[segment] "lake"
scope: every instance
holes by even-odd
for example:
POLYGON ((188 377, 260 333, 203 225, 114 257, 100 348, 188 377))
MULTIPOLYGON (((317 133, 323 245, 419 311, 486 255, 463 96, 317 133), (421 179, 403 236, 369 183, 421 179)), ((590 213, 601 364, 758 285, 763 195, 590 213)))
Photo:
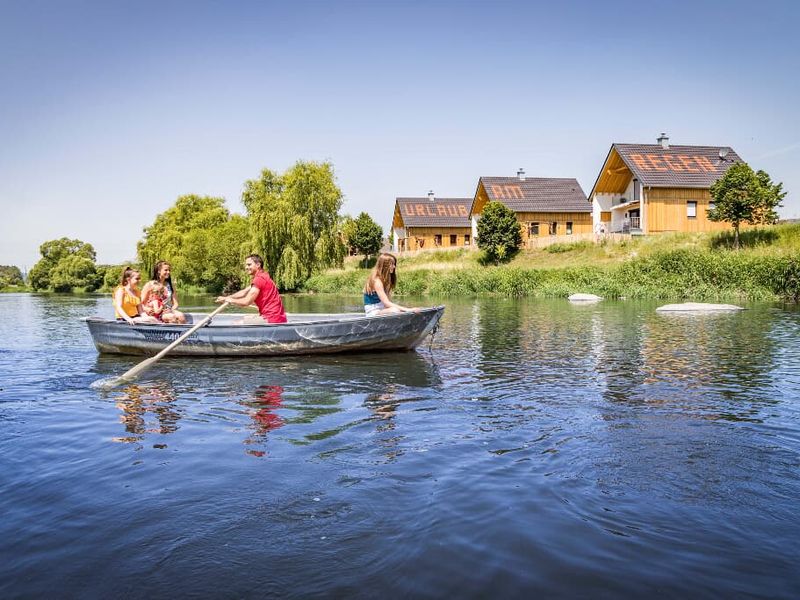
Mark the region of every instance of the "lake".
MULTIPOLYGON (((439 332, 415 352, 321 357, 246 359, 166 358, 134 384, 106 393, 90 388, 91 382, 126 371, 141 359, 97 354, 81 317, 113 314, 109 298, 5 294, 0 303, 0 597, 260 598, 265 597, 552 597, 797 597, 800 589, 800 312, 794 307, 755 304, 739 314, 662 316, 651 302, 609 302, 575 307, 563 300, 448 300, 439 332)), ((359 310, 358 298, 299 296, 285 299, 290 312, 359 310)), ((185 299, 184 306, 209 306, 207 299, 185 299)))

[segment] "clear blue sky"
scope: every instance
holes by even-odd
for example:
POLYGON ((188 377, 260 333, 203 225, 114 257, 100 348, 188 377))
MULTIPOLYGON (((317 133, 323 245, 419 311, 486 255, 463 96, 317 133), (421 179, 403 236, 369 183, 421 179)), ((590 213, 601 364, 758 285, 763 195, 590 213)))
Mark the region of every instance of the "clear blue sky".
POLYGON ((114 263, 135 258, 135 245, 145 227, 184 193, 224 196, 231 211, 241 212, 241 184, 265 167, 282 171, 299 159, 332 160, 345 198, 344 213, 367 211, 387 230, 396 196, 473 196, 479 176, 513 175, 520 166, 531 176, 576 177, 588 194, 612 142, 651 143, 664 130, 675 144, 729 145, 756 168, 764 168, 789 191, 782 216, 800 217, 800 3, 796 2, 403 2, 52 2, 0 0, 0 263, 31 268, 43 241, 65 236, 93 243, 101 263, 114 263))

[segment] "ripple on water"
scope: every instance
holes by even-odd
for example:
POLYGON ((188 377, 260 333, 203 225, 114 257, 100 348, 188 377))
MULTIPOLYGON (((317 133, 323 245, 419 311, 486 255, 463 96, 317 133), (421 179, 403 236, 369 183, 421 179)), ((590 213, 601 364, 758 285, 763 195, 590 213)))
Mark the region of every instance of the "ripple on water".
MULTIPOLYGON (((232 597, 342 595, 514 597, 532 592, 547 596, 643 596, 657 589, 666 596, 791 596, 800 585, 794 564, 800 531, 794 500, 800 495, 800 359, 800 312, 755 306, 741 314, 708 319, 670 319, 657 315, 648 303, 613 303, 575 308, 562 301, 485 300, 449 303, 432 351, 291 359, 165 359, 135 382, 104 394, 88 387, 93 380, 122 373, 138 362, 136 357, 97 356, 79 317, 108 310, 107 299, 19 296, 0 299, 0 513, 0 596, 45 596, 57 584, 65 595, 145 597, 165 588, 190 597, 221 589, 232 597)), ((294 309, 338 310, 342 299, 288 298, 294 309)))

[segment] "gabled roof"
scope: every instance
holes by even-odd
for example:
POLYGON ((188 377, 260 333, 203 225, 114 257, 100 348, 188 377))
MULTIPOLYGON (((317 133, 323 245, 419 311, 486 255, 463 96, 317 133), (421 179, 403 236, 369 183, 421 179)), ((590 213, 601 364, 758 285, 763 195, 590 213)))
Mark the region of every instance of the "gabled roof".
POLYGON ((609 181, 601 184, 605 173, 612 178, 627 170, 645 186, 652 187, 687 188, 708 188, 725 174, 729 167, 743 160, 728 146, 685 146, 669 145, 666 149, 659 144, 629 144, 613 143, 592 191, 606 191, 607 184, 615 185, 609 181), (624 165, 617 168, 616 154, 624 165), (724 159, 720 157, 721 153, 726 155, 724 159))
POLYGON ((480 177, 479 186, 483 186, 490 201, 498 201, 504 204, 516 212, 591 212, 591 208, 588 204, 586 195, 575 178, 545 178, 527 177, 523 179, 516 177, 480 177))
POLYGON ((437 198, 431 201, 428 197, 419 198, 411 197, 403 198, 397 197, 396 202, 396 209, 400 214, 405 227, 453 227, 466 228, 471 227, 470 214, 473 198, 437 198))

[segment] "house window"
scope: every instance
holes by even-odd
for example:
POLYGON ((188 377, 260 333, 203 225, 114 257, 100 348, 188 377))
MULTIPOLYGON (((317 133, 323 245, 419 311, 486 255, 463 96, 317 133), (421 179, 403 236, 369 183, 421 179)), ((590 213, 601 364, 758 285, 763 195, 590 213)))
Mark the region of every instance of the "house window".
POLYGON ((549 230, 550 235, 557 235, 557 227, 558 223, 553 221, 550 225, 549 230))
POLYGON ((640 201, 640 188, 638 179, 633 178, 633 198, 634 202, 640 201))
POLYGON ((696 218, 697 214, 697 201, 687 201, 687 218, 696 218))
POLYGON ((566 222, 566 234, 568 235, 572 235, 573 231, 573 222, 566 222))
POLYGON ((470 234, 465 234, 464 237, 464 245, 466 246, 470 245, 470 234))
POLYGON ((451 234, 450 237, 450 244, 451 246, 455 246, 457 243, 457 235, 455 234, 451 234))
POLYGON ((710 201, 708 205, 707 212, 714 210, 715 206, 715 202, 711 201, 710 201))
POLYGON ((435 234, 434 237, 434 244, 437 246, 441 246, 442 244, 442 235, 440 234, 435 234))
POLYGON ((537 222, 530 222, 528 228, 528 233, 529 237, 539 236, 539 223, 537 222))

